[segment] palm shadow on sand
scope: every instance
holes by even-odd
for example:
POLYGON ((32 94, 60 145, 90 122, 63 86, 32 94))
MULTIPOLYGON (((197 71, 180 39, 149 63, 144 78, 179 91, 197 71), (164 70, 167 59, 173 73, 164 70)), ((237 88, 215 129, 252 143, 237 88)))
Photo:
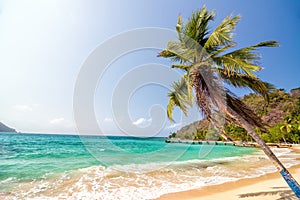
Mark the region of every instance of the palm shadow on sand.
POLYGON ((241 194, 240 193, 239 198, 256 197, 271 196, 280 196, 275 200, 296 200, 298 199, 292 191, 287 187, 273 187, 271 188, 275 190, 273 191, 260 192, 250 193, 241 194))

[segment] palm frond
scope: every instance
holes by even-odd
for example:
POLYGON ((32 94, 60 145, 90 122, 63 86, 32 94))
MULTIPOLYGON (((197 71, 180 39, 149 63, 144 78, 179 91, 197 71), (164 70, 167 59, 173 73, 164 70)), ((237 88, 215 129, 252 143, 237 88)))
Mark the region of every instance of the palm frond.
POLYGON ((256 48, 263 47, 274 47, 279 45, 276 41, 270 40, 272 41, 267 41, 259 43, 255 45, 242 48, 226 54, 218 56, 214 56, 210 57, 215 63, 224 69, 224 72, 226 72, 228 76, 229 76, 235 73, 244 74, 245 74, 252 77, 257 77, 254 73, 261 70, 262 69, 258 64, 257 62, 260 58, 259 54, 253 52, 258 49, 256 48))
POLYGON ((274 40, 271 40, 267 41, 261 42, 255 45, 252 46, 256 48, 259 47, 278 47, 279 45, 280 44, 276 41, 274 40))
POLYGON ((167 45, 167 48, 158 54, 158 56, 169 58, 170 58, 172 62, 180 62, 181 64, 186 63, 192 63, 197 53, 197 47, 200 45, 191 39, 189 39, 186 38, 188 37, 184 36, 182 37, 184 38, 188 39, 186 40, 184 43, 176 41, 169 41, 167 45))
POLYGON ((243 55, 234 54, 236 55, 229 54, 225 54, 227 55, 224 55, 216 57, 211 57, 213 61, 217 64, 219 68, 223 68, 225 74, 226 72, 227 76, 230 76, 234 74, 234 73, 243 74, 248 75, 246 76, 256 77, 255 72, 260 71, 262 68, 259 66, 248 62, 250 61, 246 59, 243 59, 243 55))
POLYGON ((223 80, 229 85, 240 88, 249 88, 254 92, 262 96, 268 101, 269 101, 269 97, 268 95, 270 91, 270 90, 274 89, 274 86, 272 84, 265 82, 264 82, 259 79, 255 77, 248 76, 244 74, 240 74, 234 73, 229 76, 227 74, 224 70, 225 69, 218 69, 218 71, 223 80))
POLYGON ((245 120, 252 126, 260 128, 262 131, 266 131, 266 126, 263 122, 261 118, 256 115, 252 110, 239 99, 231 92, 228 89, 226 93, 227 105, 227 110, 233 110, 236 114, 240 116, 245 120))
POLYGON ((177 33, 181 33, 182 29, 182 18, 180 14, 178 17, 177 26, 176 24, 176 29, 177 33))
POLYGON ((187 115, 188 111, 188 106, 191 106, 192 98, 189 91, 191 88, 190 84, 185 81, 187 81, 184 76, 178 81, 173 83, 172 87, 173 89, 172 91, 168 93, 169 100, 167 108, 167 115, 170 120, 173 121, 173 111, 175 106, 176 106, 181 110, 182 110, 185 115, 187 115))
POLYGON ((231 16, 231 15, 226 17, 212 33, 211 33, 204 46, 204 50, 205 49, 209 52, 211 52, 211 50, 215 50, 217 48, 221 46, 227 46, 231 44, 233 40, 233 32, 240 18, 240 16, 238 15, 234 17, 231 16))
POLYGON ((167 116, 170 121, 174 122, 173 118, 173 114, 175 103, 175 99, 174 101, 175 97, 176 99, 175 92, 171 92, 167 95, 169 96, 169 101, 167 107, 167 116))
POLYGON ((203 9, 193 12, 192 17, 188 20, 187 24, 183 24, 181 16, 178 16, 178 21, 176 26, 176 30, 178 35, 179 42, 173 41, 169 41, 166 49, 159 53, 158 56, 161 57, 170 58, 172 62, 181 62, 179 63, 193 62, 192 58, 201 51, 202 51, 202 47, 205 43, 207 39, 208 31, 208 25, 209 21, 213 20, 214 16, 214 12, 210 12, 204 7, 201 8, 203 9))
POLYGON ((231 44, 230 44, 221 48, 210 53, 208 58, 216 56, 224 52, 228 49, 237 46, 235 45, 237 44, 233 43, 231 44))
POLYGON ((215 13, 212 11, 207 11, 206 7, 202 7, 201 10, 198 10, 193 13, 191 17, 192 18, 189 18, 187 23, 182 30, 182 33, 190 38, 191 38, 196 41, 199 45, 203 46, 206 40, 207 40, 206 35, 207 37, 209 26, 208 28, 208 23, 214 19, 215 13))
POLYGON ((187 71, 192 67, 188 65, 179 64, 175 64, 171 66, 171 68, 175 68, 185 70, 183 71, 187 71))
POLYGON ((175 54, 171 52, 166 49, 158 53, 157 57, 171 58, 177 56, 175 54))
POLYGON ((256 48, 263 47, 275 47, 279 46, 278 42, 273 40, 269 40, 271 41, 267 41, 261 42, 257 44, 243 48, 236 50, 227 54, 224 55, 226 56, 235 57, 245 61, 248 61, 248 63, 252 63, 256 61, 261 58, 260 57, 259 54, 253 52, 258 49, 256 48))

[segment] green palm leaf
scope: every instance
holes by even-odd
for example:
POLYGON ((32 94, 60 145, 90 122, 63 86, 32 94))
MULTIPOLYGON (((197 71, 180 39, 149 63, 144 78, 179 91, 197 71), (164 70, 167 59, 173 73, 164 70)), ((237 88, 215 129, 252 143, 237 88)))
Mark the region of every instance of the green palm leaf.
POLYGON ((255 50, 260 47, 271 47, 278 46, 278 43, 275 41, 265 41, 267 42, 262 42, 252 46, 245 47, 223 55, 210 57, 218 66, 224 69, 224 73, 226 73, 228 77, 236 73, 243 74, 245 74, 251 77, 256 77, 255 72, 260 71, 262 68, 258 65, 257 61, 258 59, 259 61, 260 57, 257 53, 254 53, 255 50))
POLYGON ((220 46, 226 46, 231 44, 233 39, 233 32, 240 18, 240 16, 238 15, 234 17, 230 16, 227 16, 219 25, 210 35, 205 44, 204 47, 208 52, 211 52, 212 49, 215 49, 219 47, 220 46))
POLYGON ((226 83, 229 85, 240 88, 249 88, 254 92, 262 96, 268 101, 269 99, 268 95, 270 90, 274 89, 274 85, 270 84, 271 83, 264 82, 259 79, 255 77, 248 76, 244 74, 232 73, 229 77, 227 74, 223 69, 218 69, 220 75, 224 81, 226 83))
POLYGON ((187 83, 187 79, 184 77, 182 77, 178 82, 174 82, 172 86, 173 90, 172 91, 168 93, 169 100, 167 108, 167 115, 170 120, 173 121, 173 114, 174 106, 176 106, 181 110, 183 111, 186 116, 188 112, 188 106, 191 106, 192 98, 193 98, 190 90, 192 89, 189 83, 187 83))
POLYGON ((182 34, 185 35, 194 40, 199 44, 202 46, 204 46, 205 41, 207 40, 206 36, 208 35, 208 23, 214 19, 215 13, 210 11, 207 11, 206 7, 202 7, 199 11, 194 12, 192 15, 189 19, 187 23, 182 30, 182 34))

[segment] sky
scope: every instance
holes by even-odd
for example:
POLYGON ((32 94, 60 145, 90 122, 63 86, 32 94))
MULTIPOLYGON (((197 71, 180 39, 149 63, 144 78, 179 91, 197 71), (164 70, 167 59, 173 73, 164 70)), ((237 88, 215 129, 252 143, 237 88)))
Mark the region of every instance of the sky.
MULTIPOLYGON (((78 105, 74 98, 84 66, 96 49, 104 48, 104 44, 116 41, 119 36, 126 36, 126 33, 135 33, 150 27, 157 29, 161 29, 160 33, 168 33, 173 40, 171 32, 175 30, 178 14, 182 15, 183 19, 187 19, 193 11, 205 5, 208 9, 216 12, 215 23, 211 24, 211 30, 224 18, 230 14, 243 16, 235 32, 235 39, 240 47, 254 44, 266 40, 278 40, 281 46, 277 48, 264 48, 258 52, 263 56, 260 62, 264 70, 257 75, 263 80, 270 82, 279 88, 283 88, 287 91, 300 85, 300 69, 298 61, 300 39, 298 35, 300 30, 300 2, 296 0, 285 1, 279 0, 253 0, 239 1, 229 0, 225 2, 221 0, 194 0, 188 1, 168 0, 162 1, 156 0, 148 1, 128 0, 124 1, 58 0, 0 0, 0 90, 1 94, 0 103, 0 121, 21 132, 40 133, 74 133, 87 134, 92 132, 113 135, 134 135, 139 133, 143 136, 164 136, 186 124, 200 117, 195 110, 191 111, 192 117, 185 118, 180 111, 175 110, 175 123, 171 123, 166 119, 165 110, 168 100, 167 95, 171 84, 180 74, 166 75, 164 69, 171 64, 168 60, 155 57, 165 43, 161 35, 149 35, 149 39, 157 37, 160 44, 153 43, 153 48, 130 49, 125 53, 121 53, 110 60, 109 65, 100 65, 109 55, 117 52, 115 48, 106 47, 101 55, 97 55, 100 69, 106 67, 104 72, 97 75, 90 71, 90 81, 89 76, 79 85, 92 83, 92 76, 96 82, 91 88, 93 89, 91 105, 84 104, 85 94, 79 95, 78 105), (94 127, 93 117, 99 127, 95 130, 84 130, 79 127, 84 123, 83 127, 94 127), (131 86, 133 91, 127 91, 125 86, 132 84, 137 82, 138 86, 131 86), (94 108, 92 113, 81 113, 90 108, 94 108), (134 75, 139 69, 142 74, 134 75), (146 68, 151 70, 147 72, 146 68)), ((135 40, 124 40, 116 45, 119 49, 128 48, 135 40)), ((240 96, 251 91, 233 90, 240 96)), ((136 38, 137 42, 143 37, 140 33, 136 38)))

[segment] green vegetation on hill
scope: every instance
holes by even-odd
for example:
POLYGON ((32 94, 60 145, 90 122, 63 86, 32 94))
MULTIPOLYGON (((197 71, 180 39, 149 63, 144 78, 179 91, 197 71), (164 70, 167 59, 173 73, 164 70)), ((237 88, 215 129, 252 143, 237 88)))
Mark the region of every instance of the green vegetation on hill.
POLYGON ((16 132, 16 130, 9 127, 5 125, 1 122, 0 123, 0 132, 16 132))
MULTIPOLYGON (((295 88, 288 93, 281 89, 274 89, 269 95, 269 103, 265 101, 263 97, 253 94, 245 95, 241 100, 255 112, 260 117, 261 117, 267 128, 267 132, 263 132, 258 129, 256 130, 265 142, 278 142, 300 143, 300 88, 295 88)), ((184 127, 171 135, 172 137, 176 137, 184 139, 196 139, 205 140, 207 136, 207 128, 209 124, 207 120, 203 119, 192 123, 184 127)), ((227 123, 224 128, 225 133, 233 140, 242 141, 252 141, 252 139, 243 128, 232 123, 227 123)), ((218 139, 222 140, 222 136, 218 139)))

